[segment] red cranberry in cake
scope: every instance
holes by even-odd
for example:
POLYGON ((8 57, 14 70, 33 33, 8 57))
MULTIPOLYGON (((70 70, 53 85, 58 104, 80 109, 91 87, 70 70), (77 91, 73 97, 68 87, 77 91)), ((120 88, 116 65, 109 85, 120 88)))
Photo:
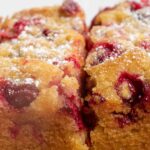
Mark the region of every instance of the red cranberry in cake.
POLYGON ((75 121, 77 125, 79 130, 81 130, 85 129, 85 127, 82 120, 80 112, 80 108, 79 108, 74 104, 73 99, 74 101, 74 96, 71 97, 66 100, 66 106, 67 108, 66 109, 70 116, 71 115, 75 121))
POLYGON ((125 103, 130 104, 132 105, 130 106, 133 106, 141 102, 142 99, 141 99, 144 95, 145 90, 144 88, 144 84, 142 80, 141 80, 139 75, 131 74, 130 74, 126 72, 125 72, 121 74, 116 85, 116 89, 118 94, 123 100, 125 103))
POLYGON ((136 111, 132 109, 131 110, 128 114, 119 113, 113 114, 118 116, 115 118, 117 121, 120 128, 122 128, 126 127, 126 126, 137 122, 139 118, 138 119, 138 115, 136 111))
POLYGON ((0 42, 1 42, 14 39, 18 38, 18 37, 22 32, 23 30, 24 32, 25 27, 31 25, 37 25, 41 24, 40 18, 32 18, 31 20, 25 19, 21 19, 15 22, 14 22, 13 26, 9 28, 9 27, 6 29, 1 29, 0 32, 0 42))
POLYGON ((16 22, 13 27, 13 31, 18 35, 23 31, 26 26, 30 24, 30 21, 28 20, 20 20, 16 22))
POLYGON ((24 30, 26 26, 33 25, 39 25, 43 22, 41 22, 41 18, 33 18, 29 19, 21 19, 14 23, 13 28, 12 30, 14 30, 12 31, 18 35, 20 35, 23 30, 24 30))
POLYGON ((43 35, 47 37, 49 34, 50 33, 52 32, 48 29, 44 29, 42 33, 43 33, 43 35))
POLYGON ((119 46, 114 43, 107 43, 99 42, 101 43, 96 43, 93 47, 91 53, 94 52, 92 53, 96 52, 97 53, 96 58, 97 59, 93 58, 93 62, 92 65, 97 65, 103 62, 107 59, 109 59, 114 58, 118 56, 122 53, 121 50, 120 48, 119 50, 119 46))
POLYGON ((120 128, 124 128, 123 127, 130 124, 131 122, 130 118, 128 116, 124 115, 121 117, 116 118, 120 128))
POLYGON ((133 1, 131 2, 130 3, 132 12, 133 11, 135 11, 142 8, 142 5, 140 3, 133 1))
POLYGON ((142 47, 149 52, 150 50, 150 42, 148 41, 142 41, 140 44, 141 48, 142 47))
POLYGON ((66 0, 63 4, 60 10, 61 12, 68 16, 75 16, 76 14, 80 12, 80 9, 79 5, 72 0, 66 0))
POLYGON ((9 40, 16 38, 17 38, 17 34, 16 36, 13 32, 11 32, 8 30, 0 30, 0 43, 4 41, 9 40))
POLYGON ((4 96, 6 100, 9 104, 15 108, 19 108, 18 109, 29 106, 32 101, 34 101, 37 97, 39 93, 39 91, 37 87, 33 84, 25 84, 27 83, 19 84, 15 84, 11 82, 8 82, 8 84, 6 84, 4 92, 4 96))
POLYGON ((17 22, 13 25, 12 30, 11 28, 9 29, 1 29, 0 32, 0 42, 6 41, 9 40, 16 39, 21 33, 24 29, 26 25, 29 25, 29 21, 23 20, 21 20, 17 22))
POLYGON ((118 94, 123 100, 126 103, 131 105, 131 108, 134 108, 138 103, 138 107, 144 111, 148 111, 148 109, 150 105, 150 93, 149 95, 150 89, 150 85, 147 83, 141 80, 139 75, 131 74, 129 74, 125 72, 121 74, 116 85, 116 89, 118 94))

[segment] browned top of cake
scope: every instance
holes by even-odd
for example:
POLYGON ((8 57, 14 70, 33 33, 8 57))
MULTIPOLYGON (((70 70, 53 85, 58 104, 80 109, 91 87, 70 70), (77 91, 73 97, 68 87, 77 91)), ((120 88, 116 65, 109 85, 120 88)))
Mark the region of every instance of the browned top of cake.
MULTIPOLYGON (((144 9, 145 12, 146 10, 148 14, 149 10, 148 12, 149 8, 148 8, 150 5, 148 1, 143 1, 140 3, 132 1, 131 2, 127 1, 125 2, 123 2, 113 7, 110 7, 106 8, 98 13, 94 19, 93 18, 92 25, 90 26, 99 25, 108 25, 106 26, 113 24, 119 24, 123 22, 125 20, 129 18, 133 18, 136 14, 137 13, 142 9, 144 9)), ((146 17, 145 15, 144 17, 140 16, 141 17, 146 19, 148 16, 146 17)))

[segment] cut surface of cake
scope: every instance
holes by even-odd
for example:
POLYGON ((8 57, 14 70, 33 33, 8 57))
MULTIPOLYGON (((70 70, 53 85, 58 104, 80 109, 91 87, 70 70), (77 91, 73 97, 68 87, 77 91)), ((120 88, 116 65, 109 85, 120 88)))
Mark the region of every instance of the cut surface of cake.
POLYGON ((54 65, 47 64, 46 62, 36 59, 14 58, 1 58, 0 65, 0 87, 1 85, 0 95, 1 99, 0 104, 0 119, 2 123, 0 126, 1 133, 0 140, 0 145, 1 149, 6 150, 21 150, 19 149, 28 150, 40 150, 59 149, 86 150, 85 139, 84 126, 81 119, 80 111, 81 101, 79 98, 77 91, 79 88, 78 82, 76 78, 65 75, 63 71, 58 67, 54 65))
POLYGON ((82 96, 82 79, 84 75, 83 70, 84 61, 86 53, 85 50, 85 43, 84 39, 85 29, 84 14, 78 4, 71 0, 64 2, 62 6, 57 7, 37 8, 16 13, 13 17, 3 20, 1 24, 0 37, 0 79, 1 93, 0 91, 1 103, 0 115, 3 123, 0 127, 2 133, 0 139, 0 147, 4 150, 54 150, 58 149, 65 150, 87 150, 86 140, 87 136, 86 131, 86 127, 82 119, 81 108, 83 104, 82 96))
POLYGON ((140 3, 128 1, 123 2, 111 8, 107 8, 96 15, 92 22, 89 34, 85 22, 85 17, 82 8, 72 0, 67 0, 60 6, 39 8, 35 8, 18 12, 8 18, 0 19, 0 118, 1 122, 0 127, 0 148, 3 150, 142 150, 149 150, 150 144, 149 138, 150 136, 150 70, 150 5, 148 1, 144 0, 140 3), (87 52, 84 48, 87 47, 87 52))
MULTIPOLYGON (((90 44, 89 52, 86 61, 85 70, 87 73, 87 93, 86 102, 91 109, 95 112, 97 119, 94 126, 90 131, 91 146, 91 150, 142 150, 140 149, 148 150, 150 146, 149 136, 150 137, 150 97, 149 93, 150 81, 150 74, 149 70, 150 66, 150 59, 149 55, 150 45, 149 47, 150 39, 150 19, 149 15, 150 11, 150 7, 140 3, 138 9, 131 10, 131 3, 126 2, 121 4, 120 4, 111 9, 107 9, 101 12, 94 20, 90 35, 89 46, 90 44)), ((133 3, 137 5, 139 3, 133 3)))

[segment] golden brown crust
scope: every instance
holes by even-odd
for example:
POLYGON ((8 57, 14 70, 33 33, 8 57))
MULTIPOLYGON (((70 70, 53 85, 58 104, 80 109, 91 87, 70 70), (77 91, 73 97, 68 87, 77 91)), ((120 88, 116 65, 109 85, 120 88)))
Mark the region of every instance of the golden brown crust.
POLYGON ((81 33, 83 33, 87 31, 85 23, 85 16, 83 11, 80 7, 79 10, 80 11, 77 11, 76 15, 66 15, 62 12, 61 7, 62 6, 56 6, 54 7, 48 7, 34 8, 26 10, 21 11, 16 13, 12 16, 12 19, 26 18, 35 16, 39 17, 43 17, 42 16, 47 18, 51 18, 51 19, 56 21, 59 24, 64 24, 65 27, 65 24, 70 24, 71 27, 76 30, 80 32, 81 33))
MULTIPOLYGON (((61 12, 60 10, 61 6, 54 6, 52 7, 42 7, 29 9, 18 12, 13 15, 13 17, 17 18, 19 17, 20 19, 20 16, 31 16, 35 15, 39 14, 37 15, 42 15, 48 17, 62 17, 64 16, 61 12)), ((69 16, 71 17, 75 17, 77 16, 83 19, 84 19, 85 16, 84 13, 80 7, 80 11, 77 12, 77 15, 73 16, 69 16)))

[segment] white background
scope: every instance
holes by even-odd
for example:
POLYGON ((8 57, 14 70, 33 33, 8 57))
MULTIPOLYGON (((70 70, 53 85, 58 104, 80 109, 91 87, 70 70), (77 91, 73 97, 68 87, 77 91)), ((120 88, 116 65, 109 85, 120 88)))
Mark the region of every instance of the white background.
MULTIPOLYGON (((57 4, 60 4, 64 1, 62 0, 0 0, 0 16, 4 16, 11 15, 12 13, 22 9, 34 7, 45 6, 49 6, 57 4)), ((106 6, 110 6, 122 0, 74 0, 77 1, 83 7, 86 13, 87 22, 89 23, 92 17, 97 13, 99 9, 106 6)))

